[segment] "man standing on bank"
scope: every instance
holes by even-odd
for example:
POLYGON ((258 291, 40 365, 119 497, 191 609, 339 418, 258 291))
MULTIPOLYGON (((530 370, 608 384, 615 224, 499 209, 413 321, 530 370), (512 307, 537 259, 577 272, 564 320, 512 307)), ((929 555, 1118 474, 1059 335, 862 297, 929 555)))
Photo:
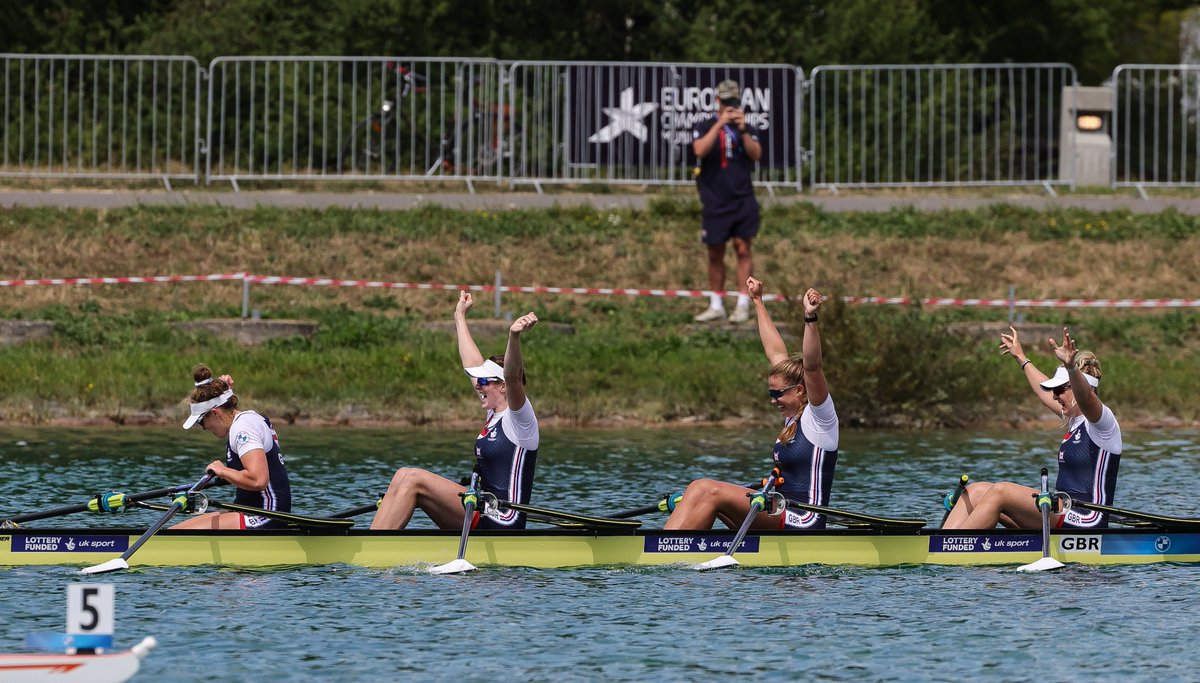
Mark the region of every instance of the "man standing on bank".
POLYGON ((745 283, 752 274, 751 242, 759 230, 760 220, 759 208, 751 182, 751 175, 762 154, 758 130, 747 124, 741 105, 740 90, 737 81, 723 80, 717 86, 718 111, 711 119, 697 123, 693 130, 693 151, 697 158, 696 177, 702 208, 702 242, 707 246, 709 283, 711 291, 709 308, 694 318, 699 322, 712 322, 726 317, 722 295, 725 285, 725 244, 732 240, 736 256, 739 293, 735 310, 729 317, 730 322, 744 322, 749 320, 749 298, 745 283))

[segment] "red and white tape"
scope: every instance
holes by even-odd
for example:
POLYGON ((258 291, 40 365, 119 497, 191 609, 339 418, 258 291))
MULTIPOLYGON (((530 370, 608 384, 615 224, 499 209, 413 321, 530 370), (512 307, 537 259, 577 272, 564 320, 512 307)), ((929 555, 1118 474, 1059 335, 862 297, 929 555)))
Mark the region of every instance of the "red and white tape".
MULTIPOLYGON (((260 284, 272 284, 399 289, 491 292, 537 294, 615 295, 687 298, 703 298, 709 296, 709 290, 626 288, 474 285, 391 282, 367 280, 257 275, 245 273, 223 273, 204 275, 125 277, 49 278, 0 280, 0 286, 81 285, 230 281, 237 280, 260 284)), ((1049 308, 1200 308, 1200 298, 1136 299, 1036 299, 958 298, 868 297, 847 296, 842 298, 844 302, 854 304, 990 307, 1049 308)), ((777 301, 786 298, 777 294, 765 294, 764 301, 777 301)), ((734 297, 737 292, 723 292, 723 296, 734 297)))
POLYGON ((1200 307, 1200 299, 1011 299, 941 298, 879 297, 842 297, 845 303, 868 304, 908 305, 919 303, 924 306, 958 306, 1003 307, 1011 306, 1025 308, 1033 307, 1052 308, 1173 308, 1200 307))
POLYGON ((34 279, 0 280, 0 287, 9 286, 68 285, 130 284, 237 280, 245 280, 248 276, 244 273, 227 273, 223 274, 166 276, 127 277, 94 277, 72 278, 44 278, 34 279))
MULTIPOLYGON (((396 289, 459 290, 494 292, 498 288, 493 285, 475 285, 408 283, 317 278, 272 276, 246 275, 249 281, 262 284, 281 284, 319 286, 363 287, 396 289)), ((568 294, 651 296, 691 298, 707 297, 709 292, 702 290, 649 289, 615 288, 582 288, 539 286, 499 286, 499 291, 503 293, 568 294)), ((782 298, 777 295, 765 295, 763 300, 774 300, 782 298)), ((736 292, 728 293, 725 295, 736 296, 736 292)))

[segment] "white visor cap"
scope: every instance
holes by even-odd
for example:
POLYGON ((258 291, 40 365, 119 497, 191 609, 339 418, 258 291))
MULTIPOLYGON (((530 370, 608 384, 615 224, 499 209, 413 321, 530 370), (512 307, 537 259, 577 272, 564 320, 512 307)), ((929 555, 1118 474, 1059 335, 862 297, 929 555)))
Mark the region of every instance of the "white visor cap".
MULTIPOLYGON (((1069 377, 1066 368, 1060 365, 1055 372, 1054 376, 1040 383, 1040 386, 1045 390, 1052 390, 1058 387, 1069 384, 1069 377)), ((1100 380, 1092 375, 1086 373, 1082 373, 1089 385, 1094 388, 1098 387, 1100 380)))
POLYGON ((505 378, 503 367, 497 363, 489 359, 479 366, 464 368, 465 372, 470 376, 474 378, 481 378, 496 379, 503 382, 505 378))
POLYGON ((190 429, 201 420, 209 412, 213 409, 222 405, 234 396, 233 389, 228 389, 218 397, 201 403, 194 403, 190 405, 190 415, 182 425, 184 429, 190 429))

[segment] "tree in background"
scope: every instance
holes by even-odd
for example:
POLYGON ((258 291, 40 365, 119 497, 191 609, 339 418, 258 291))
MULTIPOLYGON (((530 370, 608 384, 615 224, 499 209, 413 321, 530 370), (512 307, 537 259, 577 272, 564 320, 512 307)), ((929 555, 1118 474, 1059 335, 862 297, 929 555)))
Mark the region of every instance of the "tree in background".
POLYGON ((1181 11, 1197 6, 1195 0, 1006 0, 1000 3, 947 0, 615 0, 577 5, 551 0, 304 0, 283 3, 272 0, 16 0, 0 4, 0 50, 19 53, 190 54, 204 63, 219 55, 379 55, 492 57, 503 60, 536 59, 564 60, 789 63, 809 69, 819 64, 1017 62, 1066 62, 1075 66, 1083 83, 1099 83, 1120 63, 1178 63, 1181 11))
POLYGON ((1099 85, 1120 63, 1180 63, 1180 23, 1184 10, 1198 6, 1194 0, 1006 0, 1002 2, 960 2, 956 0, 931 0, 930 18, 937 22, 942 31, 953 37, 955 45, 951 52, 959 56, 959 61, 1002 62, 1065 62, 1075 66, 1082 85, 1099 85))

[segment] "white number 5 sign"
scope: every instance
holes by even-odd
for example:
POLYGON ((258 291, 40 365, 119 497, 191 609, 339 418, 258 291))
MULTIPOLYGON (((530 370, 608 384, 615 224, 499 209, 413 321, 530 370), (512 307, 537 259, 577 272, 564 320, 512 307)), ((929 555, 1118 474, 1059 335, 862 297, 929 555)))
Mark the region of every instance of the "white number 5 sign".
POLYGON ((112 635, 114 630, 114 588, 112 584, 69 584, 68 589, 66 628, 67 634, 112 635))

